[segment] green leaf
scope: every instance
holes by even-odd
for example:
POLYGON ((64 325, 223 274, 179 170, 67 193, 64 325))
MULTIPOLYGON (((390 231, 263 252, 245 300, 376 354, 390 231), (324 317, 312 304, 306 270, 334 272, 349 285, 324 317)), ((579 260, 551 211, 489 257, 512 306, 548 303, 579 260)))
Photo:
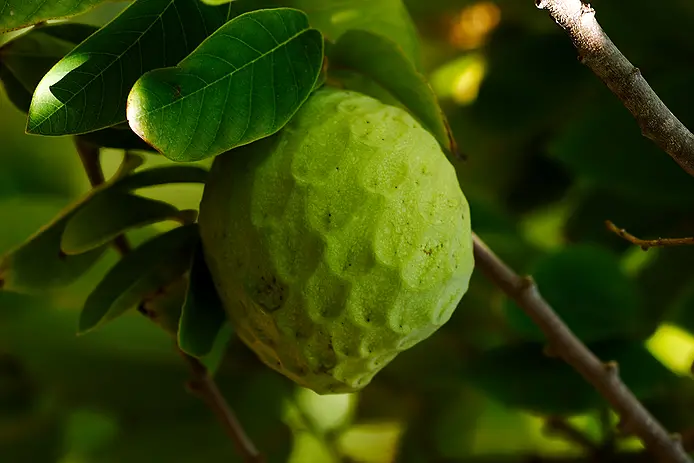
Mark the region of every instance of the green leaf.
MULTIPOLYGON (((45 74, 79 43, 85 40, 99 29, 95 27, 77 23, 61 23, 32 29, 9 42, 0 48, 0 79, 10 100, 17 108, 26 113, 29 111, 33 93, 45 74)), ((80 135, 83 139, 101 147, 121 149, 136 149, 150 151, 154 150, 136 135, 126 123, 124 126, 105 129, 80 135)))
POLYGON ((39 83, 30 107, 27 132, 42 135, 52 135, 81 134, 121 123, 126 120, 126 102, 128 93, 137 79, 148 70, 174 65, 195 49, 206 37, 224 23, 231 11, 229 6, 215 8, 203 5, 197 0, 137 0, 112 21, 79 45, 54 66, 39 83))
POLYGON ((160 235, 146 242, 126 255, 112 268, 89 296, 80 315, 79 326, 79 333, 84 334, 116 318, 135 306, 184 273, 189 268, 191 256, 198 237, 197 224, 181 226, 160 235))
POLYGON ((74 16, 84 12, 108 0, 47 0, 43 1, 21 0, 4 0, 0 9, 0 33, 15 29, 19 29, 30 25, 49 20, 74 16))
POLYGON ((144 315, 161 328, 172 337, 176 337, 178 332, 183 306, 185 299, 188 286, 188 280, 187 276, 180 276, 175 280, 160 288, 154 295, 146 297, 138 306, 138 311, 144 315))
POLYGON ((77 135, 77 137, 87 142, 99 147, 117 149, 121 150, 142 151, 154 152, 155 150, 132 131, 129 126, 122 127, 120 125, 84 134, 77 135))
MULTIPOLYGON (((571 415, 585 412, 604 404, 603 400, 591 385, 562 360, 543 355, 543 343, 525 343, 520 345, 505 346, 485 352, 468 365, 466 373, 473 384, 487 394, 509 406, 520 408, 541 414, 571 415)), ((610 340, 590 345, 591 350, 603 361, 616 361, 623 381, 639 399, 652 397, 669 386, 676 383, 678 378, 652 356, 642 343, 622 340, 610 340)))
POLYGON ((553 140, 549 147, 550 152, 569 167, 579 178, 638 202, 642 201, 666 203, 670 208, 674 205, 692 206, 694 202, 694 184, 692 178, 654 144, 641 135, 639 127, 630 115, 616 99, 608 98, 605 102, 580 115, 563 131, 553 140))
POLYGON ((99 29, 90 25, 71 23, 49 25, 39 28, 34 28, 10 41, 0 48, 0 77, 9 98, 16 107, 25 113, 29 111, 32 96, 37 86, 43 77, 52 67, 78 44, 99 29))
POLYGON ((300 9, 308 14, 311 25, 321 31, 328 40, 335 42, 346 32, 352 29, 360 29, 385 36, 397 43, 411 62, 420 68, 421 56, 420 44, 417 30, 402 0, 281 0, 282 4, 300 9))
POLYGON ((0 289, 22 292, 31 292, 65 285, 72 282, 92 267, 105 251, 105 246, 77 256, 68 256, 61 251, 60 244, 63 231, 69 220, 82 203, 77 203, 66 208, 51 222, 42 228, 26 241, 13 249, 4 256, 0 262, 0 289))
POLYGON ((136 172, 118 181, 116 188, 124 190, 135 190, 141 188, 166 184, 181 183, 205 183, 208 175, 208 171, 200 167, 183 165, 169 165, 142 170, 136 172))
POLYGON ((225 322, 220 329, 209 352, 200 359, 201 363, 205 366, 210 374, 215 375, 225 359, 228 352, 230 343, 234 338, 234 330, 229 322, 225 322))
POLYGON ((283 8, 256 11, 244 14, 227 23, 205 41, 176 67, 151 71, 136 82, 128 98, 128 118, 131 128, 145 140, 170 159, 177 161, 194 161, 217 155, 233 148, 273 134, 283 127, 308 97, 316 82, 322 66, 322 37, 318 31, 309 27, 306 15, 296 10, 283 8))
POLYGON ((215 341, 227 319, 225 310, 219 297, 209 270, 206 264, 201 244, 199 244, 194 254, 191 269, 188 289, 178 331, 178 344, 183 351, 195 357, 201 357, 207 355, 213 348, 215 341))
POLYGON ((416 68, 394 41, 378 34, 362 30, 353 30, 345 32, 331 49, 329 57, 331 66, 352 69, 364 74, 371 78, 397 98, 436 138, 442 147, 451 152, 451 141, 446 128, 445 117, 438 103, 436 96, 423 75, 418 72, 416 68))
POLYGON ((127 230, 167 220, 181 220, 180 211, 175 207, 168 203, 114 190, 108 190, 94 196, 81 207, 69 220, 62 235, 61 248, 67 255, 81 254, 103 246, 127 230))
MULTIPOLYGON (((614 337, 635 338, 643 339, 651 334, 653 328, 646 314, 639 289, 635 282, 624 274, 617 257, 608 251, 598 247, 589 245, 577 245, 568 247, 540 259, 531 273, 544 297, 575 334, 584 342, 592 342, 614 337)), ((528 316, 510 300, 506 300, 504 306, 508 321, 515 331, 526 339, 542 341, 545 337, 528 316)))

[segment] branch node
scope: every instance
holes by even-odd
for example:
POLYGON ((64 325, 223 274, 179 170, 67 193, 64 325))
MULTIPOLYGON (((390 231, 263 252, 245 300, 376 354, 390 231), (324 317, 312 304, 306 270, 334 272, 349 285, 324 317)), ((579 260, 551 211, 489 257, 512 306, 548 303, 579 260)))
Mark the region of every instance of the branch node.
POLYGON ((582 3, 581 8, 581 16, 589 14, 590 15, 595 15, 595 11, 589 3, 582 3))
POLYGON ((615 378, 619 376, 619 367, 617 362, 615 361, 608 361, 610 362, 605 362, 603 366, 606 373, 611 376, 615 378))
POLYGON ((532 276, 527 275, 525 276, 520 277, 517 286, 517 290, 520 292, 525 292, 530 290, 534 288, 535 286, 535 282, 532 276))

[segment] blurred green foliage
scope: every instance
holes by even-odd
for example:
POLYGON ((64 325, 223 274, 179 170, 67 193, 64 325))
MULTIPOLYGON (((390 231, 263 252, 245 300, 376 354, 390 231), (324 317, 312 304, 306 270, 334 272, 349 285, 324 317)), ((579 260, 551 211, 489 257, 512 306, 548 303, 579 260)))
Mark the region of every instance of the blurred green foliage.
MULTIPOLYGON (((471 208, 474 231, 519 272, 532 272, 544 295, 565 321, 604 360, 618 361, 623 378, 645 405, 673 432, 694 429, 694 388, 688 366, 694 358, 694 247, 641 251, 606 231, 607 218, 643 237, 694 235, 694 180, 646 139, 620 103, 578 60, 568 37, 530 0, 405 0, 414 23, 410 23, 399 0, 388 0, 364 19, 365 29, 388 35, 432 82, 465 160, 453 159, 471 208), (415 26, 422 43, 411 40, 415 26)), ((271 462, 309 463, 464 462, 483 456, 521 462, 531 456, 561 459, 583 454, 580 446, 542 431, 546 418, 559 416, 596 440, 610 435, 615 420, 606 419, 605 403, 571 368, 544 353, 541 332, 499 291, 477 273, 451 321, 429 339, 399 356, 360 394, 318 397, 265 368, 237 339, 213 348, 191 332, 191 349, 215 350, 216 380, 253 439, 271 462)), ((89 294, 119 259, 111 248, 102 247, 103 259, 88 273, 66 287, 24 293, 0 292, 0 463, 184 463, 241 461, 214 418, 183 386, 188 374, 170 335, 133 311, 95 332, 77 338, 79 313, 89 294)), ((13 43, 14 32, 0 37, 0 75, 5 91, 0 96, 0 254, 20 244, 90 188, 71 139, 24 136, 29 95, 43 73, 93 29, 77 28, 36 30, 37 35, 13 43), (33 61, 18 58, 37 51, 33 61)), ((660 3, 638 0, 627 3, 596 0, 594 6, 602 26, 683 122, 694 128, 694 101, 689 87, 694 79, 694 44, 689 35, 694 20, 694 6, 687 0, 660 3)), ((336 22, 312 0, 280 2, 306 9, 313 23, 324 26, 333 42, 368 9, 368 2, 358 1, 336 22)), ((170 202, 179 210, 196 209, 202 186, 176 184, 139 191, 144 197, 170 202)), ((143 148, 128 128, 113 128, 87 135, 89 140, 114 148, 143 148)), ((100 27, 126 4, 109 2, 74 20, 100 27)), ((157 223, 128 233, 135 245, 171 228, 171 224, 157 223)), ((163 313, 184 294, 174 289, 149 305, 163 313)), ((101 152, 108 178, 123 159, 116 149, 101 152)), ((383 88, 354 76, 346 86, 386 93, 383 88)), ((145 152, 147 166, 166 165, 160 156, 145 152)), ((639 445, 625 438, 619 448, 632 452, 639 445)), ((37 268, 54 268, 52 263, 34 259, 37 268)), ((172 332, 176 323, 159 321, 172 332)), ((136 271, 133 262, 120 276, 136 271)), ((134 290, 148 292, 148 284, 134 290)))

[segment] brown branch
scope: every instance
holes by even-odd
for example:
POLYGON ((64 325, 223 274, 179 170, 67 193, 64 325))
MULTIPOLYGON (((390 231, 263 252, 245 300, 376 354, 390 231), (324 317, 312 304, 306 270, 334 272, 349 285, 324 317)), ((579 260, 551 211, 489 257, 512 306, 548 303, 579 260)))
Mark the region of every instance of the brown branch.
POLYGON ((641 239, 631 234, 622 228, 618 228, 614 223, 608 220, 605 223, 608 230, 614 233, 623 239, 630 242, 635 245, 640 246, 645 251, 652 247, 662 247, 688 245, 694 245, 694 237, 674 238, 660 238, 648 240, 641 239))
POLYGON ((547 339, 551 351, 562 358, 583 376, 585 380, 592 384, 611 405, 618 414, 628 430, 641 439, 645 447, 662 462, 676 463, 692 463, 683 447, 679 438, 670 435, 662 426, 644 407, 619 378, 617 365, 613 362, 603 363, 576 337, 542 297, 533 281, 530 277, 520 277, 486 246, 479 237, 473 235, 475 264, 478 269, 515 301, 543 332, 547 339))
POLYGON ((592 70, 622 102, 636 120, 643 135, 651 140, 674 159, 689 175, 694 175, 694 136, 672 113, 649 85, 640 72, 619 50, 601 28, 595 18, 595 11, 588 5, 579 0, 535 0, 536 7, 547 10, 550 15, 567 33, 578 51, 580 60, 592 70))
MULTIPOLYGON (((179 352, 183 357, 191 370, 192 378, 188 384, 188 389, 200 397, 217 417, 224 430, 234 443, 238 452, 242 457, 245 463, 264 463, 264 459, 248 436, 234 413, 231 409, 204 365, 194 358, 179 350, 179 352)), ((92 188, 104 184, 105 180, 100 161, 100 148, 75 137, 75 145, 92 188)), ((121 256, 126 255, 131 249, 129 242, 123 234, 114 239, 113 244, 121 256)))
POLYGON ((245 463, 264 463, 265 460, 246 433, 243 427, 219 390, 214 380, 209 374, 206 368, 196 359, 179 350, 181 354, 188 364, 192 373, 193 377, 188 384, 189 390, 199 396, 215 414, 227 434, 235 444, 238 454, 241 455, 245 463))

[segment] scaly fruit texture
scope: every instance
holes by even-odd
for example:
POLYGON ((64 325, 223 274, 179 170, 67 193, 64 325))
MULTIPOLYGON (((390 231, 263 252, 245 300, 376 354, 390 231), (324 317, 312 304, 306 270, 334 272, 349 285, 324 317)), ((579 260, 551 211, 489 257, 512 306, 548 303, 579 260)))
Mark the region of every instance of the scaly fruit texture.
POLYGON ((427 338, 448 320, 468 287, 473 261, 469 206, 459 186, 455 172, 432 135, 404 111, 362 94, 324 87, 313 94, 288 125, 276 135, 216 157, 201 203, 199 224, 206 258, 217 289, 238 335, 268 365, 298 383, 321 394, 353 392, 365 387, 377 372, 402 351, 427 338))

